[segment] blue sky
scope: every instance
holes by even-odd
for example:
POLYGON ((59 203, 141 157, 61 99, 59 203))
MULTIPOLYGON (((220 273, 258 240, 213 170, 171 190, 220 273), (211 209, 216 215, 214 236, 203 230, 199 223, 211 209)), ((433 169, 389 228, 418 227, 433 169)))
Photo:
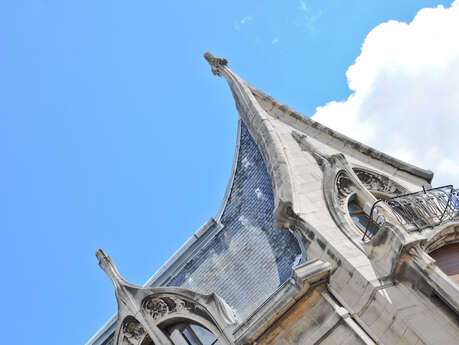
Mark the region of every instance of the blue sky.
POLYGON ((389 20, 410 22, 421 8, 442 4, 448 7, 452 1, 235 1, 162 2, 17 0, 0 3, 0 155, 3 167, 0 171, 0 221, 3 237, 1 255, 3 310, 1 324, 4 343, 35 344, 83 344, 117 310, 112 285, 97 265, 95 250, 101 247, 114 259, 123 275, 131 282, 142 285, 199 226, 216 213, 224 193, 232 162, 236 135, 237 116, 231 94, 223 80, 212 75, 202 55, 206 50, 228 59, 232 69, 251 84, 308 116, 315 114, 316 108, 332 101, 345 101, 352 92, 347 85, 346 72, 358 56, 365 38, 374 27, 389 20))

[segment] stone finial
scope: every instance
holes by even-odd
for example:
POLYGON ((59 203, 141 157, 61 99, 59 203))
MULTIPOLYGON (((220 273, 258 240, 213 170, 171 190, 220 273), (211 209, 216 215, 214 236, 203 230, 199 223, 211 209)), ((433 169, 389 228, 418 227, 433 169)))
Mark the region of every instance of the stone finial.
POLYGON ((209 64, 211 65, 212 73, 215 75, 220 76, 222 75, 220 69, 222 66, 226 66, 227 64, 227 60, 223 58, 220 58, 216 57, 210 53, 205 51, 204 56, 204 57, 209 64))
POLYGON ((110 257, 106 255, 104 251, 102 249, 98 249, 96 252, 96 257, 97 257, 99 261, 99 265, 105 272, 108 276, 117 290, 119 288, 123 285, 131 285, 125 281, 125 280, 118 271, 114 263, 110 257))

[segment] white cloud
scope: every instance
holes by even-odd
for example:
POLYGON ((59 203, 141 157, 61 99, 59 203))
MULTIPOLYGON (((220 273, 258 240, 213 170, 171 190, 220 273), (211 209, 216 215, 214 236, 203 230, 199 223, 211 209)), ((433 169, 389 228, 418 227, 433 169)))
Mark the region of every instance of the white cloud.
POLYGON ((234 24, 234 29, 238 31, 241 29, 241 26, 245 25, 252 21, 253 18, 250 16, 246 16, 234 24))
POLYGON ((433 170, 435 174, 434 185, 454 184, 459 188, 459 16, 459 0, 456 0, 450 8, 439 7, 421 9, 410 24, 392 21, 378 25, 367 36, 363 44, 360 55, 346 73, 349 87, 353 92, 344 102, 331 102, 317 109, 313 119, 382 151, 421 167, 433 170))
POLYGON ((272 45, 274 45, 278 43, 279 42, 279 38, 277 36, 273 38, 271 42, 272 45))

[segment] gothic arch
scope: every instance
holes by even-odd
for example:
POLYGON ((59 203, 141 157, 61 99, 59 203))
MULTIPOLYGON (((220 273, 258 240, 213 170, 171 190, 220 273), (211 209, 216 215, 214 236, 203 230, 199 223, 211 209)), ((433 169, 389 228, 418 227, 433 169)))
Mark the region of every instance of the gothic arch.
POLYGON ((147 316, 147 320, 163 330, 169 326, 181 322, 188 322, 200 325, 210 331, 223 341, 229 341, 225 333, 224 328, 235 323, 234 315, 227 305, 216 294, 206 295, 200 295, 184 289, 172 288, 166 288, 166 290, 180 290, 181 293, 163 292, 150 294, 141 301, 141 311, 147 316))
POLYGON ((104 252, 99 249, 96 254, 99 260, 99 264, 113 282, 118 305, 118 322, 114 345, 170 345, 174 344, 164 331, 165 326, 184 320, 200 325, 214 334, 223 345, 230 345, 231 330, 236 326, 237 317, 233 311, 220 297, 213 293, 206 295, 200 294, 187 289, 175 287, 141 287, 130 284, 120 275, 110 257, 106 256, 104 252))

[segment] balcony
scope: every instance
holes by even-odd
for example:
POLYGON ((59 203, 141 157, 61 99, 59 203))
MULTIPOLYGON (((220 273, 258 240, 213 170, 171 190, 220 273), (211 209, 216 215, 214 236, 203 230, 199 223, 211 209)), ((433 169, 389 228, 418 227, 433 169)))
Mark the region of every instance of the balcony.
POLYGON ((370 210, 369 221, 362 240, 367 240, 372 238, 383 224, 389 221, 396 222, 408 231, 420 231, 426 228, 431 228, 459 217, 459 189, 456 189, 451 185, 439 187, 385 199, 381 199, 374 203, 370 210), (386 214, 388 210, 392 211, 390 215, 386 214))

